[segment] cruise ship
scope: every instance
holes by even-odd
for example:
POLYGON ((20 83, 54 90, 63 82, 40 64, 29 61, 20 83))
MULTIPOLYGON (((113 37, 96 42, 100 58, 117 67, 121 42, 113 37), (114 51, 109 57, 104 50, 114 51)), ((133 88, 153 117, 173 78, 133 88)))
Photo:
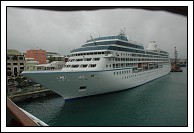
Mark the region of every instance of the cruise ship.
POLYGON ((150 42, 148 48, 144 48, 143 44, 130 40, 126 37, 125 33, 121 31, 118 35, 110 36, 106 36, 94 38, 91 35, 91 39, 87 40, 81 47, 74 49, 70 51, 70 56, 68 61, 61 70, 55 71, 26 71, 22 72, 22 76, 23 75, 64 97, 65 100, 75 98, 106 93, 110 92, 123 90, 138 86, 146 83, 162 76, 166 75, 170 72, 171 68, 169 56, 168 52, 158 48, 155 41, 150 42))

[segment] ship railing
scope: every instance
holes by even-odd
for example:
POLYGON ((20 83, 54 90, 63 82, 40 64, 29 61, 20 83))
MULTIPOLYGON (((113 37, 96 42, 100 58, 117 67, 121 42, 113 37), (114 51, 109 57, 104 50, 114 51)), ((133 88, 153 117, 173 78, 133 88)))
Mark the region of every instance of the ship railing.
POLYGON ((6 119, 7 123, 7 126, 12 126, 10 127, 15 126, 45 126, 43 125, 38 122, 33 121, 31 118, 14 103, 8 98, 7 99, 7 121, 6 119))

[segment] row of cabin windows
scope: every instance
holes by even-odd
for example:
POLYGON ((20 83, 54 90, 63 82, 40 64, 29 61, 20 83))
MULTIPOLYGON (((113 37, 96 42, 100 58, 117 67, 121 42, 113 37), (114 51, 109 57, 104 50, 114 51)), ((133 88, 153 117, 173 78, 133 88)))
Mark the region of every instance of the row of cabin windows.
MULTIPOLYGON (((120 57, 121 56, 128 56, 141 57, 145 57, 158 58, 168 58, 168 55, 159 55, 161 54, 157 55, 159 54, 152 55, 140 54, 136 54, 132 53, 134 54, 124 53, 120 53, 120 57)), ((117 57, 119 54, 117 53, 116 53, 117 57)))
MULTIPOLYGON (((168 56, 168 53, 151 52, 150 51, 138 50, 127 48, 120 47, 116 46, 104 46, 100 45, 102 46, 88 47, 83 47, 72 50, 71 53, 74 52, 88 51, 95 50, 110 50, 119 51, 128 52, 137 53, 141 53, 142 55, 149 54, 148 56, 153 56, 151 55, 156 56, 168 56)), ((99 52, 91 52, 87 53, 83 52, 85 53, 73 54, 71 55, 73 56, 88 55, 99 54, 99 52)), ((102 52, 101 54, 103 54, 102 52)))
POLYGON ((101 59, 99 58, 92 58, 94 59, 90 58, 86 58, 82 59, 71 59, 67 62, 81 61, 99 61, 101 59))
POLYGON ((115 64, 110 65, 112 64, 109 65, 106 65, 106 67, 120 68, 127 67, 132 67, 137 66, 137 63, 119 63, 115 64))
POLYGON ((168 58, 168 55, 148 55, 147 53, 145 54, 133 54, 135 53, 131 54, 131 56, 138 57, 145 57, 158 58, 168 58))
POLYGON ((90 42, 93 41, 91 42, 100 40, 113 39, 119 39, 123 40, 128 41, 127 37, 125 36, 119 35, 117 36, 109 36, 96 38, 88 40, 86 41, 88 42, 90 42))
MULTIPOLYGON (((168 58, 168 53, 167 55, 161 54, 157 55, 159 54, 157 53, 152 54, 151 52, 146 52, 146 54, 138 54, 132 53, 134 54, 124 53, 120 53, 120 55, 121 56, 133 56, 142 57, 146 57, 161 58, 168 58)), ((107 52, 90 52, 86 53, 72 54, 69 56, 77 56, 92 55, 104 54, 107 55, 112 53, 109 51, 105 51, 107 52)), ((118 57, 119 55, 118 53, 117 53, 116 54, 118 57)))
POLYGON ((96 43, 93 42, 82 45, 82 47, 95 46, 104 46, 102 45, 111 46, 109 45, 114 44, 118 46, 119 45, 127 47, 140 49, 144 49, 144 48, 141 44, 139 45, 134 44, 120 41, 103 41, 99 42, 94 42, 96 43))
MULTIPOLYGON (((110 67, 110 68, 113 67, 113 68, 136 67, 138 66, 138 63, 117 63, 117 64, 109 64, 109 65, 107 63, 106 68, 110 67)), ((154 65, 151 64, 149 65, 149 69, 152 69, 152 68, 158 68, 161 67, 162 65, 154 64, 154 65)), ((148 69, 148 66, 147 67, 145 66, 145 68, 144 69, 148 69)), ((140 71, 139 69, 138 71, 140 71)), ((165 63, 164 63, 165 64, 165 63)), ((148 65, 148 64, 147 65, 148 65)), ((135 70, 134 70, 135 71, 135 70)))
POLYGON ((86 64, 83 64, 79 65, 66 65, 63 67, 68 68, 88 68, 86 67, 92 68, 96 67, 96 64, 88 64, 90 65, 86 64))
MULTIPOLYGON (((142 57, 157 58, 168 58, 168 55, 159 55, 155 54, 157 55, 151 55, 139 54, 135 54, 123 53, 119 53, 121 54, 116 53, 117 56, 120 56, 118 55, 123 56, 127 56, 142 57)), ((107 55, 111 53, 108 51, 106 52, 93 52, 87 53, 73 54, 70 56, 74 56, 89 55, 104 54, 108 54, 107 55)))
POLYGON ((78 56, 91 55, 99 55, 103 54, 107 55, 111 53, 110 51, 106 51, 104 52, 91 52, 85 53, 73 54, 69 55, 72 56, 78 56))
POLYGON ((118 41, 105 41, 101 42, 97 42, 93 43, 95 42, 89 43, 82 45, 82 47, 94 46, 99 45, 108 45, 115 44, 128 47, 136 48, 140 49, 144 49, 143 46, 138 45, 124 42, 118 41))
POLYGON ((130 73, 130 70, 125 70, 127 71, 119 71, 112 73, 115 75, 127 74, 130 73))
MULTIPOLYGON (((146 74, 154 72, 156 71, 151 71, 153 72, 142 73, 129 76, 125 77, 122 77, 122 79, 126 79, 138 76, 145 75, 145 74, 148 75, 146 74)), ((160 70, 155 70, 158 71, 160 70)))
POLYGON ((146 52, 146 54, 154 55, 167 56, 168 56, 168 53, 156 53, 150 52, 146 52))
MULTIPOLYGON (((132 53, 134 54, 124 53, 120 53, 120 57, 121 56, 128 56, 141 57, 146 57, 159 58, 168 58, 168 55, 158 54, 160 55, 156 54, 148 54, 150 53, 142 54, 136 54, 132 53)), ((116 55, 119 55, 119 54, 116 53, 116 55)))
POLYGON ((144 58, 146 59, 142 58, 109 58, 109 61, 164 61, 168 62, 170 60, 166 59, 149 59, 151 58, 148 59, 144 58))
MULTIPOLYGON (((128 74, 132 71, 128 70, 124 70, 126 71, 118 71, 113 73, 113 75, 119 75, 124 74, 128 74)), ((133 68, 132 73, 135 73, 142 72, 142 70, 138 70, 135 68, 133 68)), ((137 75, 131 75, 133 76, 129 76, 129 77, 133 77, 137 75)), ((159 68, 163 67, 161 64, 159 68)), ((144 74, 139 74, 136 76, 142 75, 144 74)), ((148 70, 154 69, 155 68, 152 68, 148 70)), ((149 72, 147 73, 152 73, 150 72, 149 72)), ((157 69, 156 71, 158 71, 157 69)))

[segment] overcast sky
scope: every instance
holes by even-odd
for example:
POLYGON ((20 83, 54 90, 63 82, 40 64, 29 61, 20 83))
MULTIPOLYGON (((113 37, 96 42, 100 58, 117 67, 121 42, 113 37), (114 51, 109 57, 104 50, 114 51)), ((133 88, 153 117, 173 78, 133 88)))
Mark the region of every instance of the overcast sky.
POLYGON ((156 41, 159 48, 163 49, 169 52, 171 58, 174 58, 174 47, 177 47, 178 54, 178 58, 187 58, 187 17, 163 11, 151 11, 140 9, 113 9, 90 11, 76 11, 72 12, 62 11, 53 11, 17 8, 11 7, 7 7, 7 49, 15 49, 21 52, 25 52, 29 49, 35 49, 39 48, 51 52, 56 52, 64 55, 68 54, 71 49, 80 47, 87 39, 90 39, 91 34, 93 38, 108 35, 117 35, 122 28, 126 27, 126 35, 127 37, 144 44, 143 46, 147 48, 149 42, 156 41))

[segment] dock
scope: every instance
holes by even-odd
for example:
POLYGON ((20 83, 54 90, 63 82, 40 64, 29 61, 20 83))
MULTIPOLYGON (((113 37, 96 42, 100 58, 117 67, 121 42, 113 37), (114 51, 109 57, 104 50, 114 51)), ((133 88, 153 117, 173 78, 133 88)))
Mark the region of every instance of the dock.
POLYGON ((20 89, 14 88, 18 91, 12 91, 14 90, 15 89, 11 88, 12 89, 11 93, 10 91, 7 96, 11 101, 15 102, 19 102, 27 100, 30 100, 38 98, 48 96, 57 95, 59 95, 50 90, 46 88, 36 88, 20 89))
POLYGON ((40 98, 38 97, 43 97, 51 95, 55 95, 56 93, 53 92, 48 89, 44 90, 42 90, 31 92, 30 92, 19 94, 7 96, 13 101, 16 102, 23 101, 31 99, 40 98))

